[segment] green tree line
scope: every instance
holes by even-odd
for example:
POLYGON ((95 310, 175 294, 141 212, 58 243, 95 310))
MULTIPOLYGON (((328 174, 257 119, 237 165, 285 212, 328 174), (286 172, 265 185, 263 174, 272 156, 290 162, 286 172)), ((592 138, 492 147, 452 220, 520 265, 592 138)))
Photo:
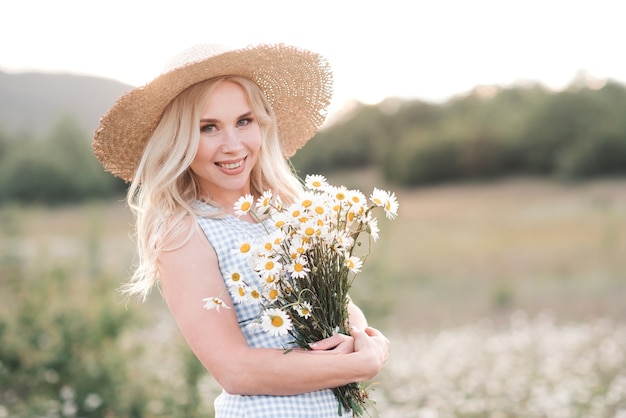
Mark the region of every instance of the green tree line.
MULTIPOLYGON (((390 183, 412 186, 449 181, 484 179, 523 174, 575 179, 626 174, 626 86, 609 80, 602 88, 591 88, 580 82, 561 92, 552 92, 538 85, 504 88, 478 89, 467 95, 439 104, 416 101, 386 101, 377 105, 360 105, 346 117, 322 129, 291 161, 300 173, 329 173, 334 170, 376 166, 390 183)), ((126 185, 103 170, 93 155, 88 134, 71 116, 65 116, 41 139, 25 133, 10 137, 0 131, 0 202, 12 201, 54 203, 106 197, 121 194, 126 185)))
POLYGON ((24 202, 50 204, 65 202, 74 202, 88 199, 103 198, 119 194, 125 187, 124 183, 103 170, 92 151, 89 132, 83 130, 73 115, 65 115, 55 125, 46 136, 36 137, 26 131, 13 137, 0 133, 0 202, 24 202))
POLYGON ((411 186, 450 181, 485 179, 513 175, 533 175, 575 179, 626 174, 626 87, 610 81, 598 89, 575 83, 562 92, 552 92, 538 85, 503 88, 477 89, 472 93, 440 105, 417 101, 389 102, 373 106, 359 106, 350 117, 323 130, 294 157, 293 162, 300 172, 327 172, 340 168, 345 169, 375 165, 381 168, 387 180, 393 183, 411 186))

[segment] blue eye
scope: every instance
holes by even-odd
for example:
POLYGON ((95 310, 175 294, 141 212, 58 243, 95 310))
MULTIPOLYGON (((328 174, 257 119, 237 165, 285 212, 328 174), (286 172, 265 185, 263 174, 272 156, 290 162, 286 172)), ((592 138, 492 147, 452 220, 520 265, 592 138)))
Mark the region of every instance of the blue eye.
POLYGON ((216 130, 216 126, 212 124, 206 124, 208 125, 201 126, 200 131, 210 133, 215 131, 216 130))
POLYGON ((237 123, 237 126, 244 126, 248 125, 251 121, 251 118, 242 118, 244 119, 240 119, 237 123))

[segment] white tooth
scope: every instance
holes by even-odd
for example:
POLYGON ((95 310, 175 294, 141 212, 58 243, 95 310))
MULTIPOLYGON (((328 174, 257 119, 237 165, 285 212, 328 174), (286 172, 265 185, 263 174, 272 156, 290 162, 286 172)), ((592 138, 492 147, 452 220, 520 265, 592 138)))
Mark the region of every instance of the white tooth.
POLYGON ((230 169, 234 169, 240 167, 243 163, 243 161, 240 161, 236 163, 226 164, 220 164, 223 168, 230 169))

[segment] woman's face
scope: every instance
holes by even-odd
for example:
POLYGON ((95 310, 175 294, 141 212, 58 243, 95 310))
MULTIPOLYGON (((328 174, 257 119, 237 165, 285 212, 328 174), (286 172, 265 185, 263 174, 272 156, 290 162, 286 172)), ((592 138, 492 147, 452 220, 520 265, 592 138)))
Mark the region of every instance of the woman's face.
POLYGON ((226 210, 230 210, 239 197, 250 192, 250 174, 258 159, 262 141, 261 129, 253 114, 243 89, 237 84, 231 81, 224 81, 218 85, 208 99, 201 113, 200 128, 200 143, 191 167, 198 180, 202 194, 221 204, 226 210))

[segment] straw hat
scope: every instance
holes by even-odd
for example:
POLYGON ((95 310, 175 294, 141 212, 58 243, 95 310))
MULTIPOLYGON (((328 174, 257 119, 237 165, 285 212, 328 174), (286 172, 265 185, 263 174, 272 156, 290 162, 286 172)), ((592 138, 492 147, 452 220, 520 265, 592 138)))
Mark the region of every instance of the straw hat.
POLYGON ((122 96, 101 119, 93 140, 94 153, 106 170, 127 181, 131 181, 134 175, 146 143, 154 131, 166 107, 177 95, 194 84, 216 77, 230 75, 244 76, 255 82, 265 94, 276 115, 281 146, 284 156, 288 159, 311 138, 324 121, 332 93, 332 73, 326 60, 316 53, 285 45, 262 45, 240 49, 230 49, 216 45, 207 44, 195 46, 183 52, 170 61, 162 74, 145 86, 137 88, 122 96))

